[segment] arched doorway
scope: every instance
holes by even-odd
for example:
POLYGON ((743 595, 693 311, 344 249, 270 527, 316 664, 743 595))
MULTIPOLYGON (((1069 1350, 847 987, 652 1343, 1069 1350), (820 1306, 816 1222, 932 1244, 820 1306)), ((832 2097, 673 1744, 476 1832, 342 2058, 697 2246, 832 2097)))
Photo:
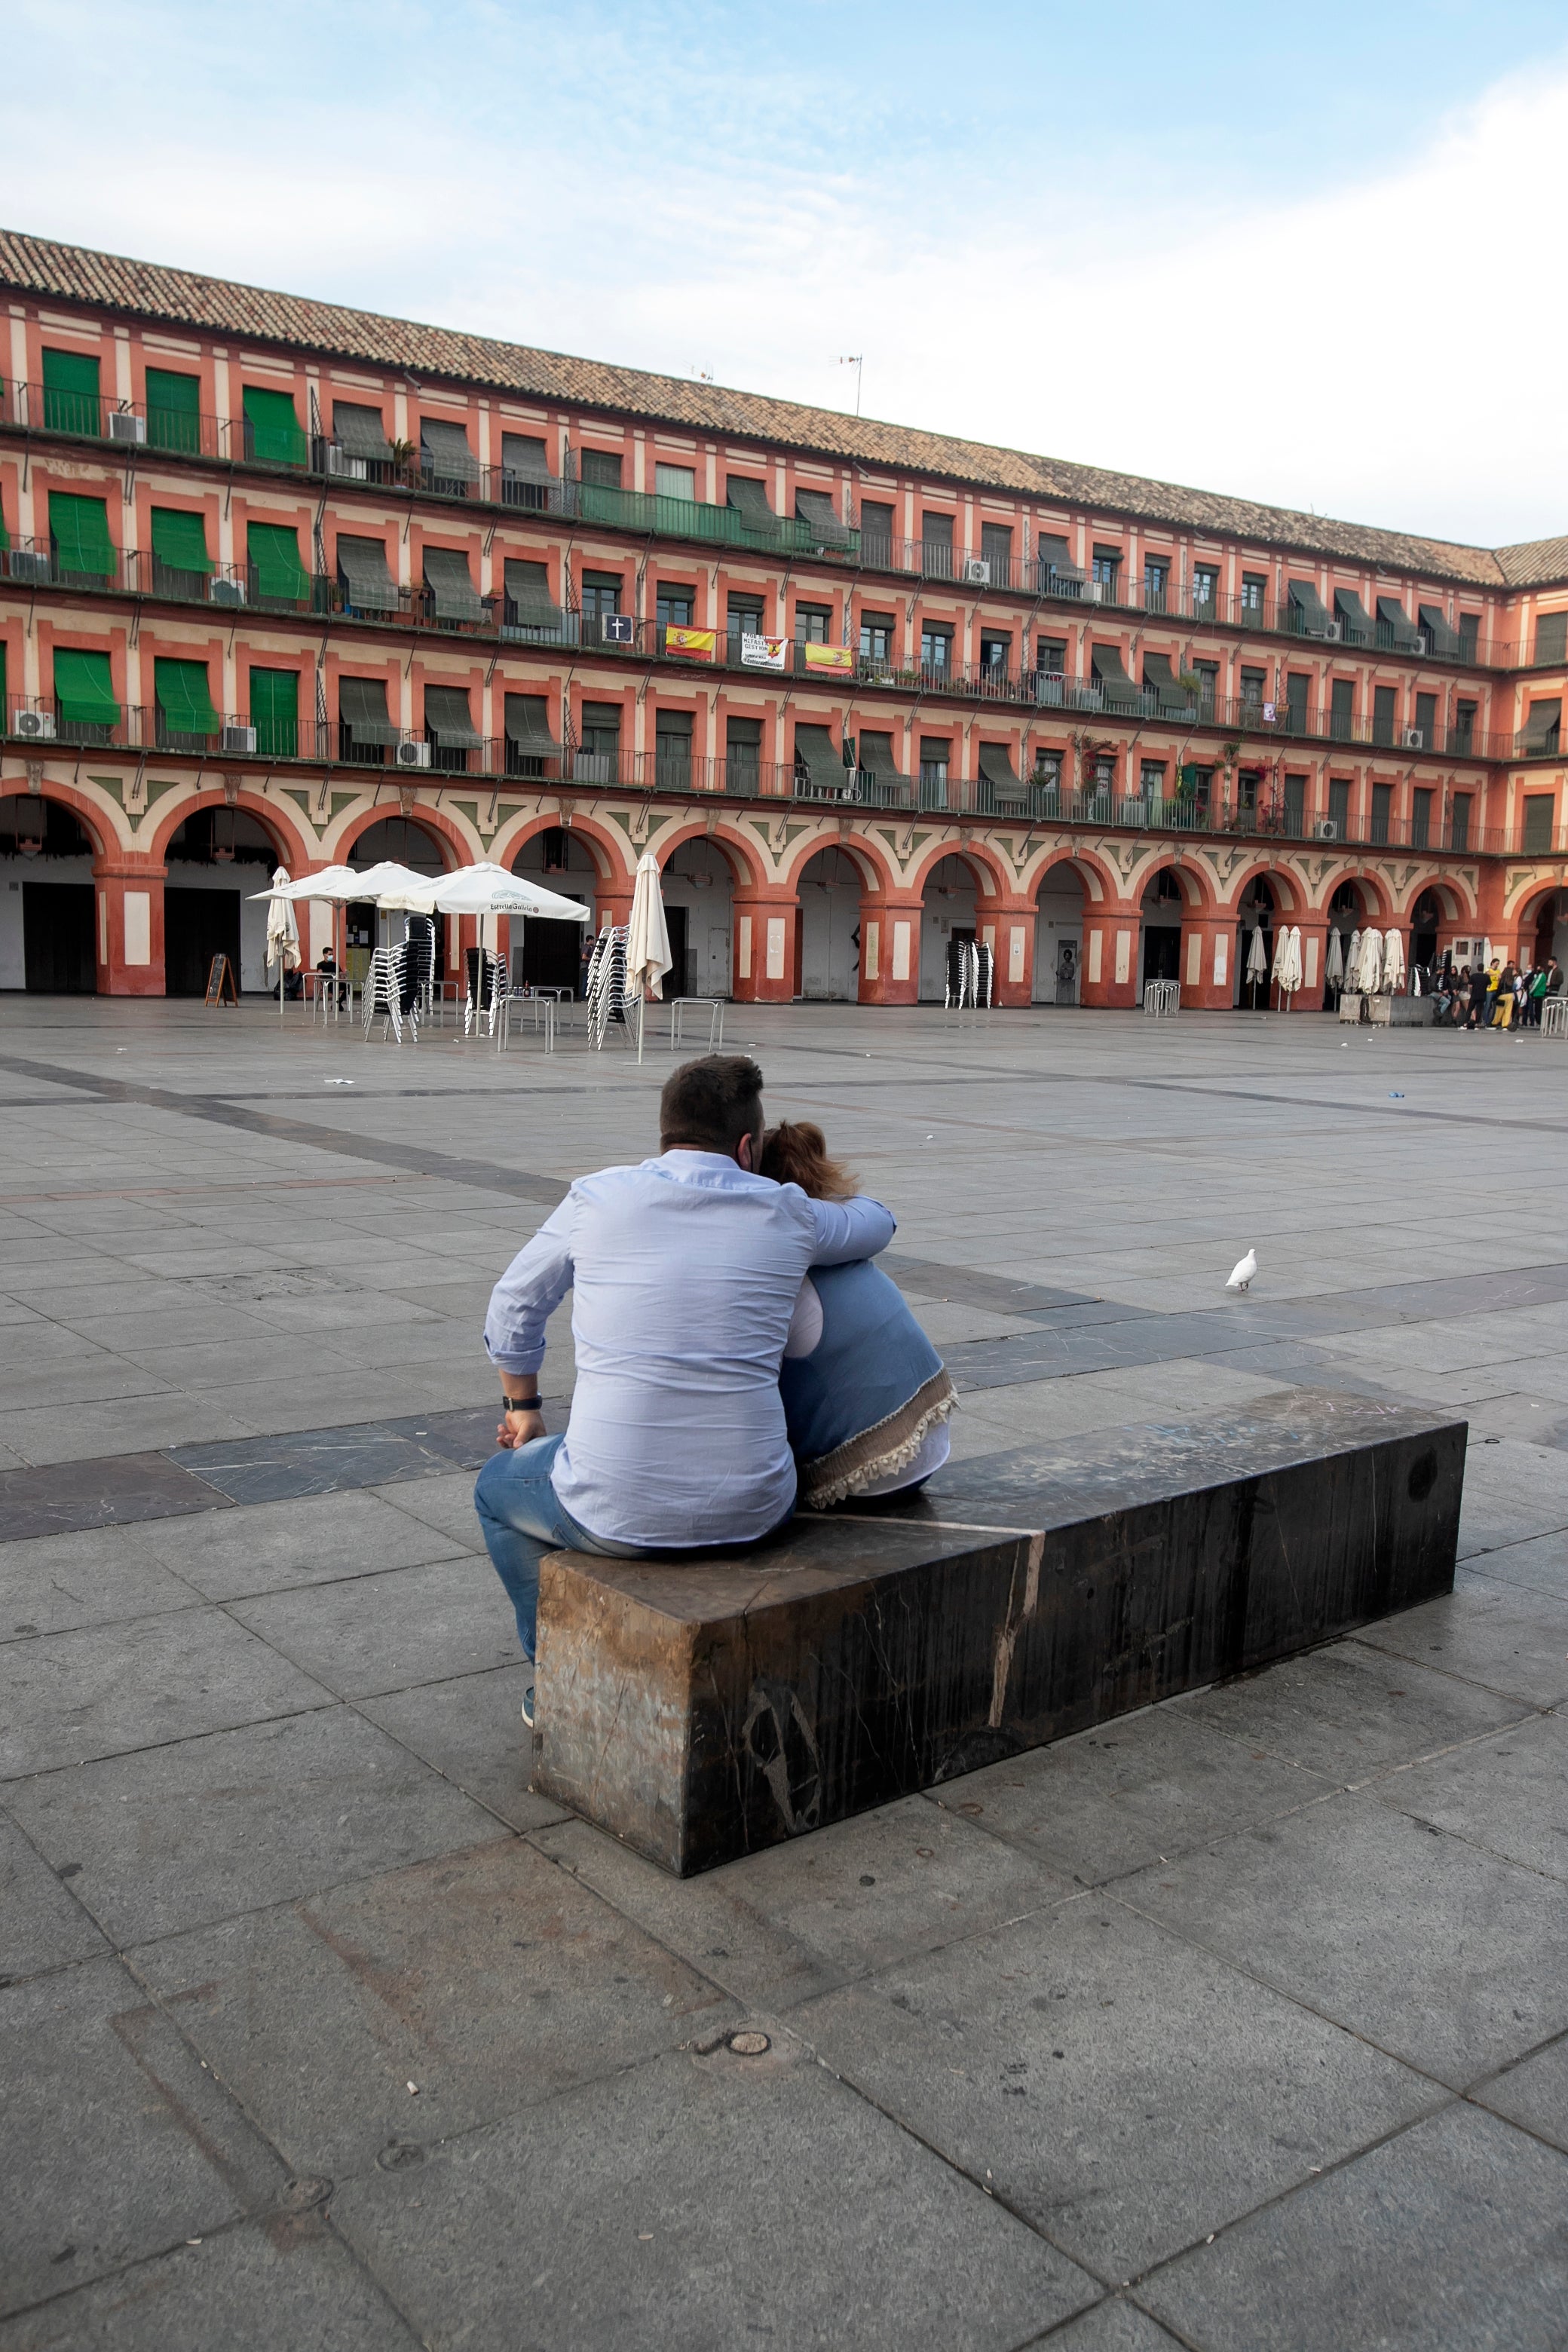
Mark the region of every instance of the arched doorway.
POLYGON ((1413 968, 1420 968, 1428 981, 1437 960, 1437 937, 1445 915, 1442 903, 1436 890, 1428 889, 1419 896, 1410 912, 1409 962, 1413 968))
POLYGON ((924 886, 920 963, 920 1000, 942 1003, 945 991, 948 950, 953 941, 976 940, 976 885, 973 871, 963 856, 949 855, 940 858, 928 876, 924 886))
MULTIPOLYGON (((351 848, 346 862, 353 868, 366 870, 384 861, 399 864, 418 874, 437 877, 448 869, 439 836, 416 820, 397 814, 375 821, 360 835, 351 848)), ((374 949, 378 944, 380 921, 397 922, 403 926, 384 941, 395 945, 406 933, 406 919, 390 915, 383 919, 373 902, 353 902, 345 908, 345 968, 357 987, 363 984, 374 949)), ((448 968, 444 917, 435 916, 436 938, 435 966, 437 975, 448 968)))
POLYGON ((1365 929, 1372 917, 1360 887, 1352 881, 1340 883, 1330 902, 1325 945, 1325 977, 1323 1010, 1335 1010, 1348 961, 1352 937, 1365 929))
POLYGON ((665 994, 722 998, 730 995, 733 877, 727 855, 711 838, 699 835, 678 845, 662 868, 660 878, 673 965, 665 984, 665 994))
POLYGON ((242 991, 266 992, 268 983, 266 964, 267 905, 253 895, 265 888, 280 852, 266 825, 250 812, 222 804, 197 809, 176 828, 165 850, 167 875, 163 892, 165 994, 170 997, 203 997, 215 957, 225 954, 242 991))
POLYGON ((1151 877, 1141 895, 1141 940, 1139 1000, 1142 1003, 1144 985, 1153 980, 1180 981, 1180 955, 1184 897, 1173 868, 1164 866, 1151 877))
POLYGON ((54 994, 94 993, 97 986, 92 842, 68 805, 43 795, 28 793, 0 797, 0 989, 54 994))
POLYGON ((1521 942, 1521 951, 1531 955, 1535 968, 1540 970, 1554 957, 1562 963, 1568 958, 1568 890, 1549 890, 1525 910, 1525 920, 1521 942))
POLYGON ((1048 868, 1036 893, 1037 907, 1033 997, 1037 1003, 1068 1005, 1078 1004, 1087 893, 1082 875, 1073 864, 1063 861, 1048 868))
POLYGON ((509 966, 513 979, 529 987, 581 991, 595 932, 593 919, 599 874, 591 853, 569 826, 545 826, 529 837, 511 861, 511 872, 589 908, 588 924, 513 917, 510 922, 509 966))
POLYGON ((806 863, 799 877, 800 995, 810 1001, 856 1001, 858 992, 861 899, 864 888, 860 868, 847 853, 835 845, 816 852, 806 863))
POLYGON ((1276 921, 1276 891, 1268 877, 1259 875, 1247 886, 1239 902, 1235 971, 1235 1004, 1239 1009, 1268 1011, 1276 921), (1261 940, 1261 971, 1258 967, 1258 938, 1261 940))

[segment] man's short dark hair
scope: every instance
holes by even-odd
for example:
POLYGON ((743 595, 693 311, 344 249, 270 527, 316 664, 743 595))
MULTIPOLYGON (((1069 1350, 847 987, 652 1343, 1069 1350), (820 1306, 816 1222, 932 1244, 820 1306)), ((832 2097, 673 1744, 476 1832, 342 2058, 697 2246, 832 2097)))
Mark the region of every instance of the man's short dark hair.
POLYGON ((710 1055, 680 1066, 665 1084, 660 1099, 660 1149, 682 1147, 733 1156, 743 1135, 758 1136, 763 1125, 761 1100, 763 1078, 759 1065, 746 1055, 710 1055))

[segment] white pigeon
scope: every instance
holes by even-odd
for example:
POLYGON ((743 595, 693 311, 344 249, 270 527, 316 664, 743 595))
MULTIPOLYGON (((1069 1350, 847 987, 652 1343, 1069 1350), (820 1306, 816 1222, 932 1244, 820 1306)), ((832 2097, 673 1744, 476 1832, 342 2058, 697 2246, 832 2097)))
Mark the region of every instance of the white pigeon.
POLYGON ((1250 1247, 1245 1256, 1237 1263, 1228 1278, 1226 1287, 1244 1293, 1247 1291, 1251 1281, 1258 1270, 1258 1264, 1255 1249, 1250 1247))

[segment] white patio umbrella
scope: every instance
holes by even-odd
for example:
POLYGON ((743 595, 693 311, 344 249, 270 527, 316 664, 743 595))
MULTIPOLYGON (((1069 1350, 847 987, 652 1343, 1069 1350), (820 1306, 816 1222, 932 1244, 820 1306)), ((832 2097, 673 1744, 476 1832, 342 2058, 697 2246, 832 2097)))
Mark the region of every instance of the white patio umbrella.
POLYGON ((1383 936, 1371 925, 1362 936, 1357 979, 1362 994, 1369 994, 1378 992, 1383 972, 1383 936))
POLYGON ((491 862, 482 861, 441 877, 435 887, 434 904, 440 912, 452 915, 505 914, 587 923, 592 919, 590 910, 579 902, 549 890, 491 862))
POLYGON ((383 861, 359 874, 356 898, 375 904, 384 912, 402 911, 429 914, 435 910, 435 890, 442 877, 422 875, 395 861, 383 861))
POLYGON ((1401 936, 1396 929, 1391 929, 1384 934, 1384 951, 1383 985, 1389 993, 1396 993, 1402 989, 1405 977, 1405 960, 1401 936))
MULTIPOLYGON (((302 959, 300 953, 298 929, 292 911, 294 904, 304 901, 334 905, 348 903, 361 897, 360 877, 348 866, 338 864, 292 881, 282 867, 278 868, 271 890, 252 895, 256 899, 266 898, 275 912, 269 912, 267 962, 269 966, 274 960, 272 946, 274 922, 278 916, 286 912, 294 940, 296 966, 302 959)), ((282 981, 280 973, 280 1011, 282 981)))
POLYGON ((1261 925, 1257 925, 1251 929, 1244 976, 1248 982, 1255 982, 1267 978, 1268 971, 1268 954, 1261 925))
POLYGON ((1330 983, 1342 982, 1344 976, 1343 944, 1342 935, 1337 928, 1331 928, 1329 931, 1325 966, 1325 979, 1330 983))
POLYGON ((1360 961, 1362 934, 1358 929, 1352 929, 1345 950, 1344 967, 1344 984, 1347 991, 1353 993, 1360 990, 1360 961))
POLYGON ((251 895, 254 899, 265 899, 268 905, 265 955, 265 967, 269 971, 275 963, 279 969, 279 1001, 280 1019, 283 1013, 286 974, 289 969, 298 969, 300 961, 298 926, 291 904, 285 893, 291 880, 285 866, 279 866, 274 872, 269 890, 251 895))
POLYGON ((626 948, 626 995, 638 1001, 638 1055, 642 1058, 646 997, 661 998, 663 980, 673 965, 660 887, 658 860, 651 851, 646 851, 637 866, 626 948))
POLYGON ((1300 934, 1299 927, 1288 927, 1277 938, 1273 973, 1274 981, 1282 996, 1288 998, 1299 990, 1302 983, 1302 971, 1300 934))

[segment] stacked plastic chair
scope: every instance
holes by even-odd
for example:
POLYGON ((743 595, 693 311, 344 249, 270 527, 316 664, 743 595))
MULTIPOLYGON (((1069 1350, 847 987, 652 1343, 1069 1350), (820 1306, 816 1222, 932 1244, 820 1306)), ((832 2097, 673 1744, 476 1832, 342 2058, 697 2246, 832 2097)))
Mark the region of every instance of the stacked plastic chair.
POLYGON ((610 1024, 615 1022, 626 1023, 626 995, 627 927, 605 926, 596 939, 589 964, 586 987, 587 1024, 592 1045, 602 1049, 610 1024))
POLYGON ((480 948, 469 948, 465 955, 464 1034, 471 1035, 483 1021, 489 1035, 494 1036, 510 985, 508 961, 504 955, 480 948))

